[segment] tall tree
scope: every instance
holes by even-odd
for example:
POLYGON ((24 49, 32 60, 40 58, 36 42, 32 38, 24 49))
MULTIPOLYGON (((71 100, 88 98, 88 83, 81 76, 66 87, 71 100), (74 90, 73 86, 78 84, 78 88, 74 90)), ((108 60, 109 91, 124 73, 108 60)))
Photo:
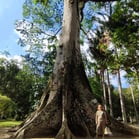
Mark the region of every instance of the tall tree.
MULTIPOLYGON (((42 95, 41 103, 37 110, 29 117, 19 129, 16 133, 14 137, 15 138, 38 137, 51 136, 57 139, 61 139, 63 138, 68 139, 79 138, 81 137, 86 138, 90 138, 95 135, 95 104, 93 100, 94 98, 91 92, 91 89, 86 76, 85 73, 80 51, 79 37, 80 33, 80 21, 79 10, 78 6, 81 1, 75 0, 64 0, 64 10, 62 28, 62 32, 60 38, 59 46, 57 49, 57 54, 52 76, 51 80, 46 92, 42 95)), ((82 1, 83 3, 88 2, 86 1, 82 1)), ((126 131, 126 128, 122 128, 126 131)), ((43 2, 47 2, 46 0, 43 2)), ((95 0, 98 1, 100 0, 95 0)))
POLYGON ((122 91, 122 85, 121 80, 120 71, 118 68, 117 74, 118 88, 120 100, 121 108, 122 118, 124 123, 127 123, 127 119, 125 107, 125 103, 122 91))
POLYGON ((133 89, 131 85, 130 86, 131 94, 134 107, 135 114, 136 120, 136 122, 138 122, 139 116, 138 115, 137 108, 134 95, 133 89))
POLYGON ((115 45, 115 57, 114 55, 115 59, 114 62, 116 63, 113 65, 114 71, 115 72, 117 76, 118 90, 119 94, 120 102, 121 109, 122 119, 124 123, 127 123, 127 119, 125 105, 124 95, 123 94, 122 89, 121 74, 120 70, 121 70, 123 59, 123 54, 122 56, 120 51, 118 51, 119 49, 118 47, 117 49, 115 45))
POLYGON ((112 94, 111 90, 111 86, 110 81, 109 72, 107 68, 107 78, 108 90, 108 94, 109 98, 108 96, 109 100, 109 104, 110 110, 110 114, 113 118, 113 111, 112 100, 112 96, 111 92, 112 94))
POLYGON ((107 107, 107 99, 106 90, 105 77, 105 69, 102 68, 100 72, 101 72, 100 76, 101 74, 101 80, 103 92, 103 100, 104 102, 103 101, 104 105, 106 112, 108 110, 107 107))

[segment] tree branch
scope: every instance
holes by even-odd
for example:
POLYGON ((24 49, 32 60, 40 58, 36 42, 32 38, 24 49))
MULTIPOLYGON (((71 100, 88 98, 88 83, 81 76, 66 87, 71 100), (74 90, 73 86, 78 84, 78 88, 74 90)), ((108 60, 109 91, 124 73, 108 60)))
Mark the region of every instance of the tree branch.
POLYGON ((94 42, 92 41, 94 40, 89 37, 87 32, 81 27, 80 28, 85 35, 86 35, 88 40, 91 42, 94 42))

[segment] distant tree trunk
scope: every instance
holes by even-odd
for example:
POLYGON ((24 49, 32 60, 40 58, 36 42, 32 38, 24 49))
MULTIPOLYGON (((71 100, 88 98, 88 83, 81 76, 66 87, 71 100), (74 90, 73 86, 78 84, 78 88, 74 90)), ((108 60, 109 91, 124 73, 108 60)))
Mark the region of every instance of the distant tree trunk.
POLYGON ((135 80, 138 90, 139 88, 139 69, 135 68, 135 80))
POLYGON ((135 68, 135 72, 136 76, 135 77, 137 83, 137 87, 139 90, 139 70, 137 66, 137 68, 133 67, 135 68))
POLYGON ((110 116, 114 117, 113 116, 113 110, 112 101, 111 92, 111 88, 109 87, 111 87, 110 83, 109 72, 107 68, 107 76, 108 88, 108 92, 109 100, 110 112, 110 116))
POLYGON ((137 87, 139 90, 139 84, 138 82, 137 87))
POLYGON ((106 89, 104 75, 105 77, 104 73, 105 75, 105 69, 101 69, 101 79, 103 92, 103 95, 104 107, 107 112, 107 100, 106 89))
POLYGON ((137 123, 139 119, 136 105, 134 94, 132 86, 130 85, 131 94, 134 107, 135 114, 136 120, 137 123))
POLYGON ((124 123, 127 123, 127 120, 125 107, 124 100, 122 92, 122 87, 120 74, 120 70, 118 68, 117 72, 118 82, 118 88, 120 100, 121 108, 122 118, 124 123))

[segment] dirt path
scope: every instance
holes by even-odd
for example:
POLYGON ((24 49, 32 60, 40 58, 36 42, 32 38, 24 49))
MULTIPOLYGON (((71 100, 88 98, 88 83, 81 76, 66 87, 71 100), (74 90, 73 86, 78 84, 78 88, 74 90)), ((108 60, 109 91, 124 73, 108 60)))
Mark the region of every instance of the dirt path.
MULTIPOLYGON (((0 127, 0 139, 9 139, 9 138, 12 134, 14 132, 7 132, 12 128, 4 127, 0 127)), ((127 139, 127 137, 121 136, 123 137, 118 136, 116 137, 112 136, 114 137, 104 137, 104 139, 127 139)), ((31 139, 55 139, 53 138, 28 138, 31 139)), ((139 139, 139 137, 130 137, 132 136, 128 137, 128 139, 139 139)), ((94 139, 93 137, 92 139, 94 139)), ((101 137, 101 139, 102 139, 102 138, 101 137)))
POLYGON ((11 128, 5 127, 0 127, 0 139, 8 139, 10 137, 11 133, 7 131, 11 128))
MULTIPOLYGON (((9 139, 9 138, 12 134, 14 132, 7 132, 12 128, 6 127, 0 127, 0 139, 9 139)), ((52 138, 40 138, 43 139, 54 139, 52 138)), ((41 139, 39 138, 29 138, 32 139, 41 139)))

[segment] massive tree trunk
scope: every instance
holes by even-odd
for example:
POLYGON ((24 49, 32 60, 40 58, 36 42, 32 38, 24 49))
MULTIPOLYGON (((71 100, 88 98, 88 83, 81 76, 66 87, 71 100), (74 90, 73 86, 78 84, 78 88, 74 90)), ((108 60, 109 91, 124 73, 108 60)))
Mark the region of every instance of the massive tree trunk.
MULTIPOLYGON (((38 108, 20 127, 13 136, 13 139, 21 139, 37 137, 53 137, 57 139, 71 139, 83 137, 89 139, 95 135, 95 117, 96 105, 93 100, 94 99, 92 95, 90 87, 85 73, 80 51, 79 40, 79 34, 80 28, 78 10, 78 0, 64 0, 64 6, 63 25, 61 37, 59 46, 57 50, 57 55, 55 64, 51 80, 48 85, 47 90, 43 95, 40 102, 40 106, 38 108)), ((125 127, 123 131, 126 131, 125 127)), ((113 126, 114 128, 117 126, 113 126)))
POLYGON ((33 113, 31 117, 27 120, 24 123, 16 133, 15 132, 14 138, 20 139, 18 138, 35 137, 42 137, 47 136, 56 137, 56 139, 60 139, 64 138, 69 139, 75 136, 89 137, 95 135, 95 126, 94 117, 96 109, 94 103, 94 109, 91 109, 90 102, 94 102, 91 100, 93 99, 90 86, 85 73, 80 51, 79 38, 80 27, 80 23, 78 9, 78 0, 64 0, 64 7, 63 24, 62 33, 60 39, 59 48, 58 46, 56 60, 53 72, 52 79, 49 84, 48 89, 44 94, 41 100, 41 104, 35 113, 33 113))

